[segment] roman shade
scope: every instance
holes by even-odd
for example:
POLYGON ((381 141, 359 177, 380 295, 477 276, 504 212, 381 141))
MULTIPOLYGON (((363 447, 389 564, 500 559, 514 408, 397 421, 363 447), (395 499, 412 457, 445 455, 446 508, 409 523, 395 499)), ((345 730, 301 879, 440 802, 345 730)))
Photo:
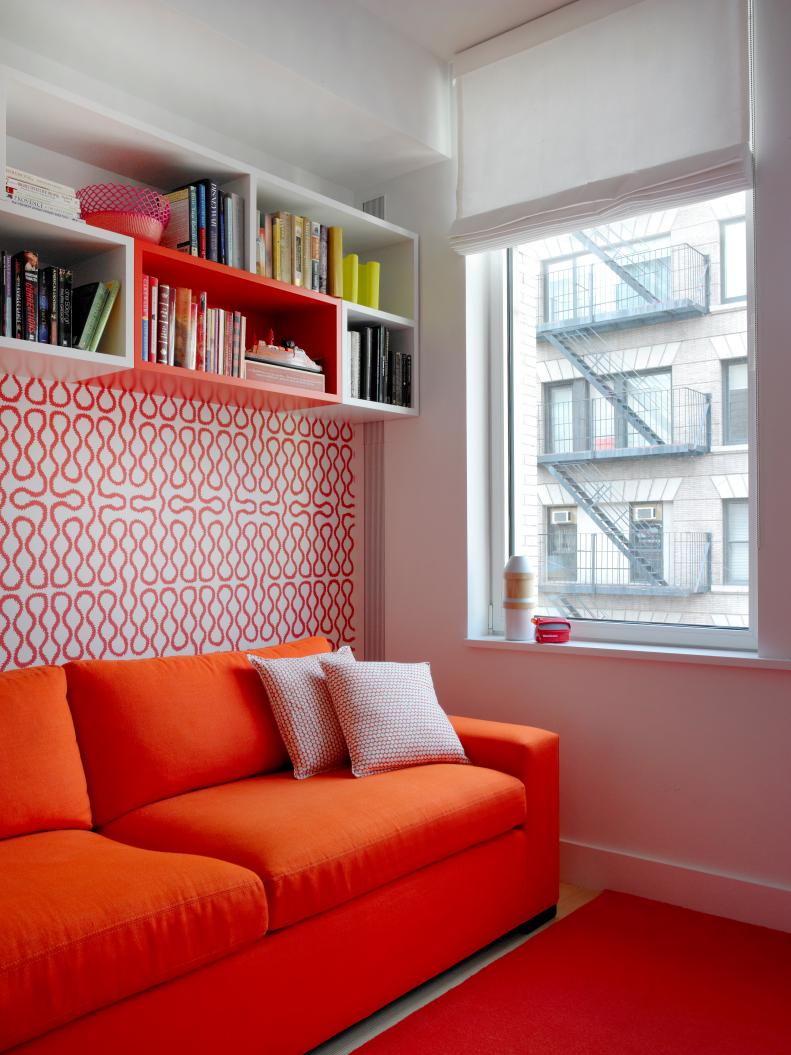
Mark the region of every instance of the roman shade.
POLYGON ((452 244, 462 253, 498 248, 663 207, 672 207, 750 186, 747 0, 581 0, 455 56, 459 157, 457 217, 451 231, 452 244))

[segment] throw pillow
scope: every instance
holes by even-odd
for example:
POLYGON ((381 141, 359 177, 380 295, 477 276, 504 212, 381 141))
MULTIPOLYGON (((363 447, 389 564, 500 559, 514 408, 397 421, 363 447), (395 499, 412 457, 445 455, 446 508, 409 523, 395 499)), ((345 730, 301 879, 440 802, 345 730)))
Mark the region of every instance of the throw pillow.
POLYGON ((326 661, 320 657, 332 701, 349 750, 354 775, 360 777, 431 763, 468 763, 459 738, 437 700, 428 663, 406 664, 387 662, 363 662, 343 665, 326 661))
MULTIPOLYGON (((259 673, 271 705, 275 720, 294 768, 294 774, 297 779, 303 779, 348 764, 348 754, 344 738, 331 701, 324 674, 318 655, 295 658, 268 659, 249 654, 248 659, 259 673)), ((323 657, 328 666, 354 664, 354 657, 350 647, 344 646, 339 651, 323 657)))

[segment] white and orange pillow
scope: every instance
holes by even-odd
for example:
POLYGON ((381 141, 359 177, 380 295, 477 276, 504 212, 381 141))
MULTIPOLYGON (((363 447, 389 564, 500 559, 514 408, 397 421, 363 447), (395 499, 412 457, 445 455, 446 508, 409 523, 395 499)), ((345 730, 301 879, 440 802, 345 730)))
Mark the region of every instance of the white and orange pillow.
POLYGON ((407 664, 388 662, 339 663, 330 656, 320 656, 319 661, 324 672, 335 713, 347 745, 354 776, 361 777, 414 766, 436 763, 468 763, 459 738, 437 700, 428 663, 407 664))
POLYGON ((334 653, 293 658, 268 659, 247 653, 247 658, 259 673, 269 700, 275 720, 294 768, 295 778, 302 779, 348 764, 349 758, 345 740, 332 703, 320 657, 328 667, 354 665, 354 655, 347 645, 334 653))

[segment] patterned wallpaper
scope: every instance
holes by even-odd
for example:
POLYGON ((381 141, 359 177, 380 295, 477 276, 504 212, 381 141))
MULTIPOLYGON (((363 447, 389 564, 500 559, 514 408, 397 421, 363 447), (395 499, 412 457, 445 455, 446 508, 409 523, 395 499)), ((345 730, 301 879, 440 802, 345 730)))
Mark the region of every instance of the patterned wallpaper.
POLYGON ((86 657, 118 658, 239 648, 320 632, 338 643, 354 644, 357 631, 354 594, 355 464, 354 431, 348 424, 69 384, 28 381, 0 376, 0 669, 86 657))

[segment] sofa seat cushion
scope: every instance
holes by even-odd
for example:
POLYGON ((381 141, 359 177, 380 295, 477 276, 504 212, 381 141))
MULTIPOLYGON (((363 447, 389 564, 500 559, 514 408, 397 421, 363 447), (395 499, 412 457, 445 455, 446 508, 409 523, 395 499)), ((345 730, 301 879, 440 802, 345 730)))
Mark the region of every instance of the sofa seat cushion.
POLYGON ((260 879, 251 872, 227 862, 191 855, 151 852, 127 846, 90 831, 66 830, 27 835, 0 842, 0 1051, 82 1015, 219 958, 266 933, 267 905, 260 879))
POLYGON ((272 929, 288 926, 519 825, 526 814, 524 785, 516 778, 479 767, 435 764, 355 780, 348 768, 318 775, 306 781, 295 781, 291 772, 265 775, 190 793, 143 807, 103 828, 108 836, 142 847, 210 855, 250 868, 264 881, 272 929))

